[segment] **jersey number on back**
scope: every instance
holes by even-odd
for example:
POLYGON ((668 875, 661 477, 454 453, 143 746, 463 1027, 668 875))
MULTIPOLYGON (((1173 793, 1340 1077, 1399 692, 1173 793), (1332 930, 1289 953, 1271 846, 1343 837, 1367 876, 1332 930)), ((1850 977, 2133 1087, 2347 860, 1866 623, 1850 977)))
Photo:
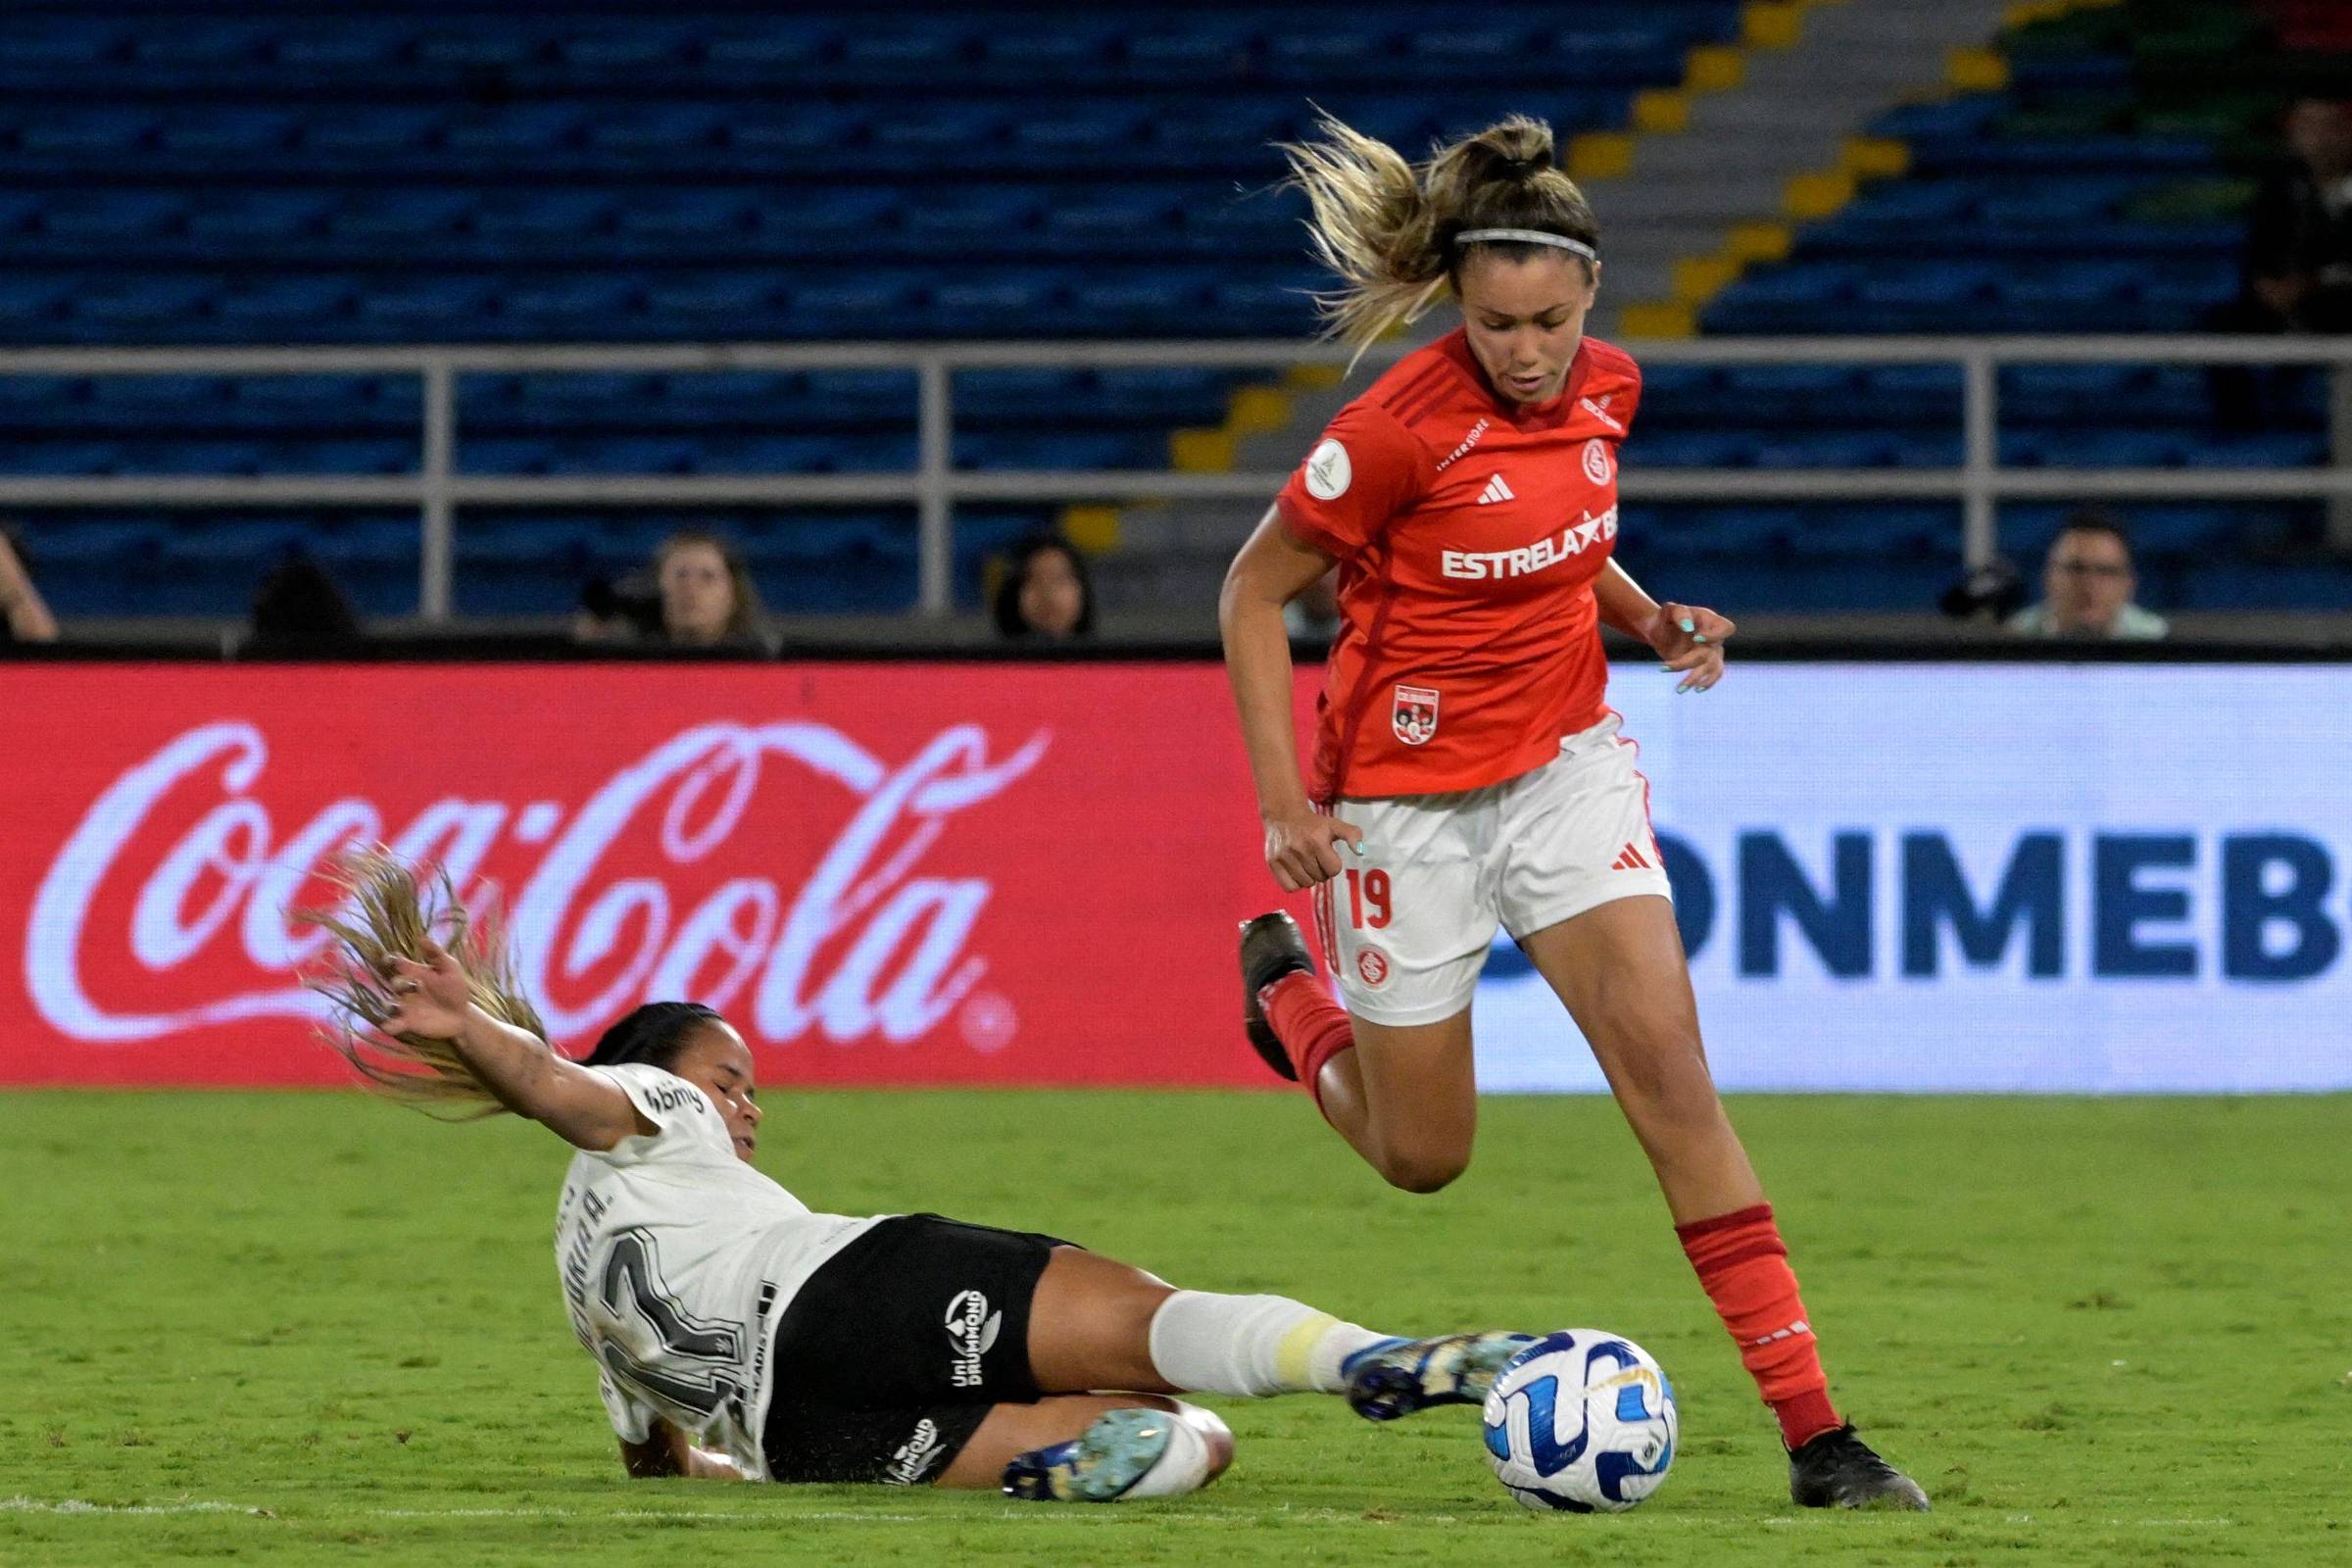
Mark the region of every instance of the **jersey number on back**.
POLYGON ((633 1313, 650 1325, 666 1352, 663 1367, 647 1366, 607 1336, 599 1335, 599 1357, 613 1374, 656 1397, 700 1416, 709 1417, 741 1394, 740 1386, 732 1375, 740 1361, 745 1332, 739 1323, 696 1319, 688 1314, 662 1283, 652 1237, 634 1229, 615 1236, 600 1282, 602 1303, 615 1319, 625 1321, 633 1313), (708 1362, 709 1372, 676 1363, 708 1362))

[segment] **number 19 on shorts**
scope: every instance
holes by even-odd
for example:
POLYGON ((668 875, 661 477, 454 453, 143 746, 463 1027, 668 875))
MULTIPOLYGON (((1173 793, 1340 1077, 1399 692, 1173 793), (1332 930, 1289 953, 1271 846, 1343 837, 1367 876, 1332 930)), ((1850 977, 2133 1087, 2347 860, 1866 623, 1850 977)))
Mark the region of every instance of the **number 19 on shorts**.
POLYGON ((1390 875, 1383 869, 1358 870, 1352 868, 1345 870, 1351 929, 1386 929, 1392 918, 1390 875))

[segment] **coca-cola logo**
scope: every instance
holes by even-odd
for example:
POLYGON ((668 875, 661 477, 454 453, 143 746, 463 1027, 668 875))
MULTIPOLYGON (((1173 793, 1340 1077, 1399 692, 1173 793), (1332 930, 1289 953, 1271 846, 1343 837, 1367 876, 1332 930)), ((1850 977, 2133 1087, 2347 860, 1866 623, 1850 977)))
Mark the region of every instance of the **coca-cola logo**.
POLYGON ((40 881, 23 955, 28 994, 41 1016, 60 1033, 90 1044, 124 1044, 250 1018, 320 1016, 324 1004, 298 980, 327 938, 287 923, 288 908, 342 848, 381 840, 402 857, 440 864, 469 906, 500 899, 508 906, 519 976, 558 1040, 579 1037, 642 999, 690 996, 723 1009, 753 1038, 912 1041, 964 1007, 963 1036, 977 1050, 1001 1049, 1015 1027, 1006 998, 976 989, 988 966, 970 937, 994 891, 986 877, 922 874, 923 859, 956 815, 996 796, 1035 767, 1052 739, 1044 728, 994 761, 982 727, 952 724, 896 766, 820 722, 705 723, 685 730, 612 775, 572 810, 553 800, 440 798, 395 827, 367 797, 333 799, 284 836, 260 793, 271 757, 261 727, 236 719, 190 728, 122 774, 93 801, 40 881), (849 814, 796 887, 784 885, 761 851, 760 832, 832 818, 845 804, 849 814), (105 996, 98 976, 122 974, 125 956, 151 978, 212 977, 163 1001, 105 996), (537 860, 500 882, 484 866, 520 856, 537 860), (170 822, 194 819, 149 862, 135 861, 170 832, 170 822))

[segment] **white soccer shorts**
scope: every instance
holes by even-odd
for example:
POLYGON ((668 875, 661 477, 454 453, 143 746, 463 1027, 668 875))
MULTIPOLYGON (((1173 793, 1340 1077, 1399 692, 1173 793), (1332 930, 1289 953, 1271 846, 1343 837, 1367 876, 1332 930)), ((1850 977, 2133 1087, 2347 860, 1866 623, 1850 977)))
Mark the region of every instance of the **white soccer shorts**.
POLYGON ((1671 893, 1648 819, 1646 779, 1636 768, 1637 746, 1619 736, 1620 720, 1613 714, 1598 725, 1561 740, 1558 758, 1520 777, 1473 791, 1335 803, 1333 812, 1363 831, 1360 856, 1342 847, 1343 872, 1315 889, 1314 911, 1324 956, 1351 1013, 1376 1022, 1403 1026, 1441 1021, 1467 1008, 1498 924, 1516 940, 1618 898, 1671 893))

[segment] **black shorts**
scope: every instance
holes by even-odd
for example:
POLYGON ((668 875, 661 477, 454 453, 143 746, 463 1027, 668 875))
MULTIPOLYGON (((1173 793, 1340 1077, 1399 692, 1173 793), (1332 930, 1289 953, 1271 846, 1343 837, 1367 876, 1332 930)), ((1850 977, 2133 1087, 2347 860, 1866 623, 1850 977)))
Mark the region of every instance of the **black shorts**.
POLYGON ((970 1225, 927 1213, 883 1219, 823 1264, 800 1290, 781 1316, 771 1356, 774 1391, 762 1434, 770 1475, 778 1482, 921 1484, 945 1470, 997 1402, 1030 1402, 1039 1396, 1026 1350, 1032 1297, 1053 1249, 1067 1244, 1049 1236, 970 1225))

